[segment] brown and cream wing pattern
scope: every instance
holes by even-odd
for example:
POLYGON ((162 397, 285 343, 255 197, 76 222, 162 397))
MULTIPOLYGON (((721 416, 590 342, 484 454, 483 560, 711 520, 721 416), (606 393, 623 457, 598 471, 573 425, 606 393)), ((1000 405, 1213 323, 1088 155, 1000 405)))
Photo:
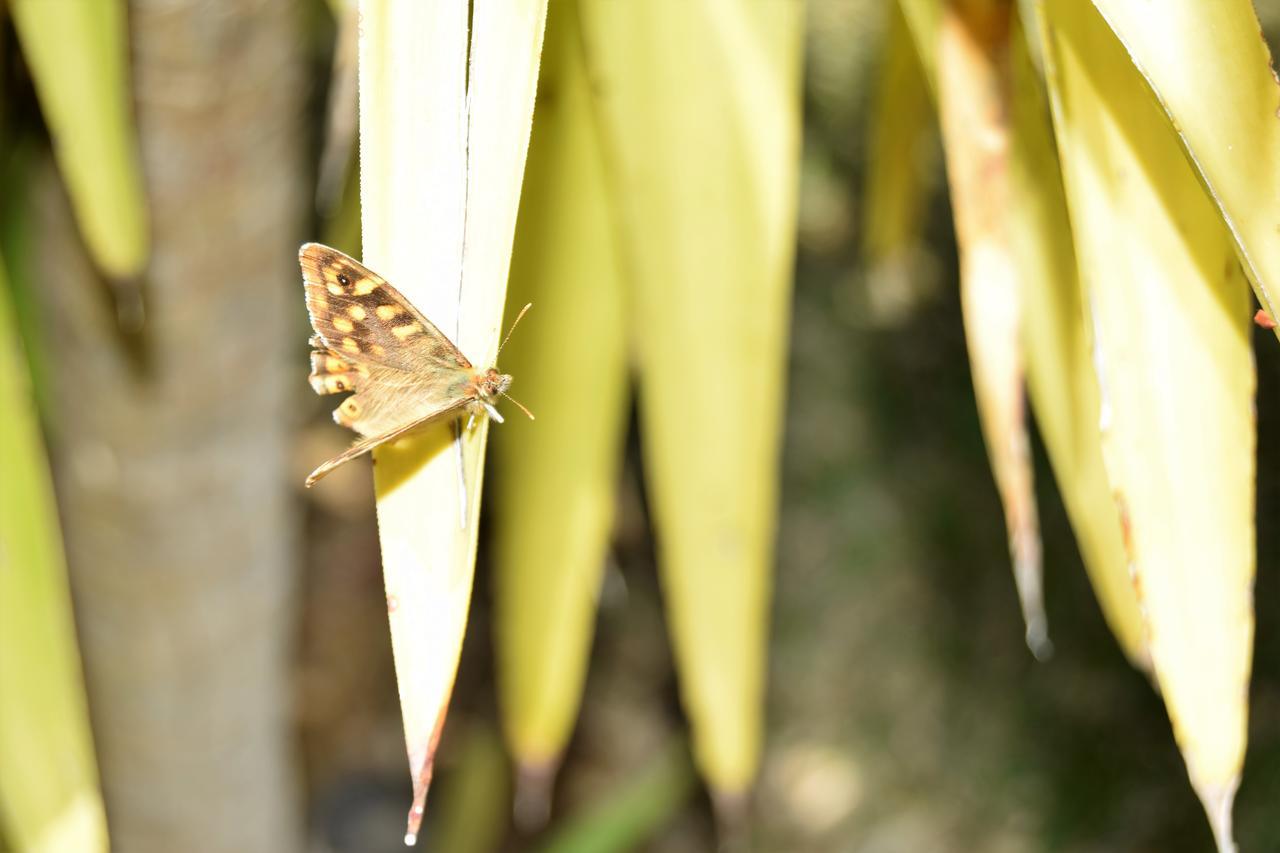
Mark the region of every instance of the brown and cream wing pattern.
POLYGON ((382 365, 404 371, 462 370, 472 368, 470 362, 444 334, 383 278, 340 251, 317 243, 306 243, 299 249, 299 259, 305 283, 306 302, 312 325, 328 350, 347 360, 382 365))

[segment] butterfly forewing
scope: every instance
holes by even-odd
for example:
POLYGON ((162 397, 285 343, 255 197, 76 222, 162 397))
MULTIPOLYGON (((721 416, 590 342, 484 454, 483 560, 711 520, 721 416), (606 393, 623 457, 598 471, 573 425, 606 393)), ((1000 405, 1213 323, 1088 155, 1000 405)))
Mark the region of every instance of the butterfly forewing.
POLYGON ((309 242, 300 249, 299 258, 305 282, 306 301, 313 329, 310 383, 318 394, 353 392, 334 412, 334 420, 363 436, 353 447, 321 465, 307 480, 308 487, 336 467, 431 422, 455 414, 474 399, 475 370, 455 345, 385 280, 350 257, 329 247, 309 242))
POLYGON ((426 372, 433 370, 470 370, 472 365, 450 340, 384 279, 343 253, 321 244, 309 243, 300 247, 299 258, 306 289, 306 301, 312 324, 327 349, 337 356, 356 362, 380 364, 403 371, 426 372))

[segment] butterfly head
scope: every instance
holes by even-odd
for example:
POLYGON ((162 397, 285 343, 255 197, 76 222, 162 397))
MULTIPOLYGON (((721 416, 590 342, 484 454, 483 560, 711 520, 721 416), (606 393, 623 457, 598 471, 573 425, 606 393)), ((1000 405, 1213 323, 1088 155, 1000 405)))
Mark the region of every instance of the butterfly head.
POLYGON ((490 368, 481 375, 476 382, 477 394, 483 400, 492 402, 495 398, 504 393, 511 385, 513 380, 512 376, 499 373, 496 368, 490 368))
POLYGON ((499 372, 496 368, 491 368, 484 372, 475 374, 473 381, 473 397, 468 409, 475 415, 485 413, 500 424, 504 421, 494 405, 500 395, 513 403, 532 419, 533 415, 522 404, 505 394, 513 381, 513 377, 499 372))

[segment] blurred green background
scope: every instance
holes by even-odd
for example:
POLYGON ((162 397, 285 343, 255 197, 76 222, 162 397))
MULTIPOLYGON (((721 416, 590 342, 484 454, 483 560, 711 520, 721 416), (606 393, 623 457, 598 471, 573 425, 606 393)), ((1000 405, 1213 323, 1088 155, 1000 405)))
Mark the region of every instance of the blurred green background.
MULTIPOLYGON (((49 154, 43 119, 9 19, 0 40, 3 257, 55 473, 76 599, 152 594, 174 608, 203 598, 209 573, 239 574, 180 639, 153 634, 151 647, 113 644, 120 612, 79 624, 100 766, 119 760, 139 769, 113 783, 106 805, 158 810, 151 825, 196 827, 208 850, 399 851, 409 794, 368 473, 356 465, 332 475, 342 486, 304 492, 304 473, 348 441, 306 386, 306 323, 294 252, 305 238, 353 249, 352 195, 316 213, 338 29, 328 7, 317 1, 129 4, 131 59, 156 249, 150 275, 105 276, 90 267, 49 154), (108 701, 128 702, 131 678, 171 677, 208 698, 206 728, 227 740, 184 744, 165 728, 113 736, 108 701), (156 513, 142 543, 116 530, 78 530, 104 500, 156 513), (161 341, 130 317, 139 295, 181 301, 161 341), (94 429, 136 437, 119 458, 103 453, 94 429), (163 376, 149 391, 118 392, 129 376, 163 376), (231 753, 235 769, 215 779, 205 769, 231 753), (188 289, 155 289, 154 281, 177 276, 188 289), (236 531, 235 542, 209 541, 207 530, 236 531), (115 542, 108 552, 86 552, 85 540, 115 542), (142 440, 157 430, 181 437, 166 444, 142 440), (94 349, 103 340, 124 341, 115 355, 94 349)), ((1053 659, 1037 664, 1025 649, 1001 513, 976 415, 960 318, 955 247, 939 148, 923 152, 918 165, 930 189, 921 243, 900 268, 868 269, 858 249, 872 211, 863 209, 867 141, 889 5, 875 0, 808 0, 805 50, 805 127, 764 764, 749 818, 721 834, 740 849, 766 851, 1205 851, 1213 844, 1156 693, 1125 661, 1100 616, 1040 446, 1035 445, 1053 659)), ((498 732, 484 526, 470 624, 420 848, 439 851, 716 850, 715 811, 690 766, 661 603, 633 415, 582 715, 558 779, 546 829, 523 832, 511 822, 512 778, 498 732)), ((1270 337, 1259 331, 1258 631, 1250 713, 1250 751, 1235 816, 1242 850, 1280 850, 1280 652, 1272 518, 1280 508, 1272 441, 1280 426, 1280 373, 1270 337)), ((1258 2, 1271 43, 1280 33, 1280 1, 1258 2)), ((117 850, 166 850, 144 832, 114 841, 117 850)), ((15 469, 5 446, 0 479, 15 469)))

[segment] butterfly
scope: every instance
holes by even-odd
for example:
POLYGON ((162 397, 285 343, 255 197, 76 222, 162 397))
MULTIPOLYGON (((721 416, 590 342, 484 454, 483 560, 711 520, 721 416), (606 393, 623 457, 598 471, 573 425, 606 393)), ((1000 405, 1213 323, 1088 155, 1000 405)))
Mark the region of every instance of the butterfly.
MULTIPOLYGON (((494 405, 499 395, 506 397, 513 378, 492 367, 478 370, 434 324, 383 278, 340 251, 318 243, 305 243, 298 252, 304 281, 306 304, 313 329, 310 383, 318 395, 355 392, 333 411, 334 420, 362 437, 347 450, 317 467, 305 480, 308 488, 338 466, 430 423, 468 413, 471 419, 485 415, 500 423, 504 420, 494 405)), ((512 330, 530 306, 526 305, 512 325, 512 330)), ((532 414, 515 400, 511 401, 532 418, 532 414)))

